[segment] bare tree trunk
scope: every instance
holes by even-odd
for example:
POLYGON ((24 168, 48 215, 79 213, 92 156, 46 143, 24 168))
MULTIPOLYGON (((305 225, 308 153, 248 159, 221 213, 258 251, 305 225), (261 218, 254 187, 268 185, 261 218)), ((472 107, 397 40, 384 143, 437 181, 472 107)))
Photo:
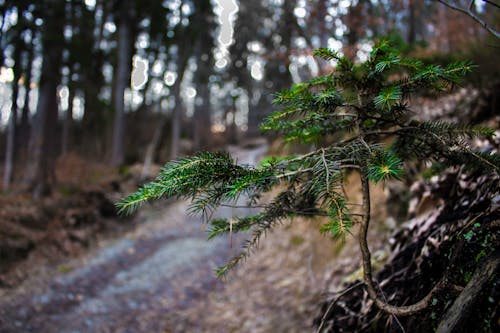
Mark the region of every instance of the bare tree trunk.
POLYGON ((10 117, 7 132, 6 148, 6 152, 4 166, 3 184, 3 188, 6 192, 9 189, 12 178, 14 159, 14 152, 16 132, 17 106, 17 98, 18 92, 17 79, 15 76, 14 82, 12 86, 12 104, 10 117))
POLYGON ((409 13, 407 14, 409 15, 408 22, 408 43, 411 47, 415 45, 416 39, 416 23, 417 25, 416 18, 416 5, 414 0, 407 0, 409 1, 408 8, 409 13))
POLYGON ((211 32, 215 29, 214 20, 215 19, 212 7, 209 1, 200 1, 198 5, 198 14, 201 20, 199 24, 204 27, 200 32, 197 38, 195 56, 197 64, 197 70, 195 76, 195 81, 197 93, 197 102, 195 106, 193 121, 193 137, 194 149, 198 150, 202 149, 205 150, 210 146, 212 138, 211 127, 211 112, 212 112, 210 100, 210 76, 213 72, 214 64, 213 49, 215 45, 214 35, 211 32))
POLYGON ((43 57, 42 72, 40 81, 38 102, 36 115, 33 124, 29 147, 30 154, 25 176, 25 183, 29 189, 33 190, 33 196, 36 197, 49 193, 51 187, 55 182, 55 168, 56 151, 55 147, 56 139, 55 133, 58 115, 57 94, 57 86, 60 81, 60 70, 62 59, 63 24, 59 21, 64 17, 64 3, 61 5, 60 1, 54 0, 45 2, 44 10, 46 24, 44 33, 42 37, 43 49, 43 57))
POLYGON ((126 87, 129 86, 131 66, 131 38, 129 5, 129 1, 124 1, 121 5, 121 13, 118 31, 118 63, 116 71, 116 76, 114 100, 114 109, 115 113, 113 131, 113 138, 111 160, 112 165, 116 166, 122 164, 124 160, 125 136, 125 110, 124 95, 126 87))
POLYGON ((193 145, 195 150, 207 149, 210 145, 211 137, 211 111, 210 97, 209 78, 213 65, 210 39, 203 36, 199 41, 196 52, 197 65, 196 80, 197 99, 199 99, 201 103, 195 103, 195 108, 193 118, 193 145))
POLYGON ((184 49, 180 50, 178 55, 177 64, 177 78, 172 88, 172 93, 175 99, 175 106, 172 112, 171 137, 171 141, 170 158, 175 159, 179 156, 181 131, 183 110, 183 103, 181 95, 181 84, 184 77, 185 71, 187 66, 188 60, 192 52, 192 46, 184 46, 184 49))
POLYGON ((33 53, 33 49, 31 45, 27 52, 27 66, 25 70, 25 80, 24 85, 25 89, 24 104, 22 109, 20 126, 19 133, 19 145, 23 150, 23 157, 25 157, 29 136, 30 128, 29 120, 30 118, 30 101, 31 85, 32 75, 33 53))
MULTIPOLYGON (((260 110, 259 103, 254 101, 253 94, 254 89, 251 87, 247 90, 248 98, 248 111, 247 124, 247 128, 246 137, 257 137, 260 133, 259 126, 263 118, 262 114, 262 110, 260 110)), ((260 98, 261 100, 265 97, 261 96, 260 98)))
POLYGON ((226 137, 229 143, 232 144, 237 144, 238 142, 238 129, 236 123, 236 102, 237 98, 232 96, 231 100, 231 104, 228 110, 226 110, 225 118, 226 120, 226 137))
POLYGON ((183 104, 182 99, 180 95, 181 73, 178 73, 178 77, 177 79, 179 82, 176 81, 172 90, 175 97, 175 106, 172 112, 171 136, 171 140, 170 159, 175 159, 179 156, 181 128, 182 122, 183 104))
POLYGON ((68 153, 71 142, 70 141, 71 126, 73 118, 73 102, 75 95, 75 89, 70 88, 69 92, 68 101, 68 108, 66 111, 64 118, 62 134, 61 143, 62 141, 62 145, 61 152, 62 150, 62 155, 66 155, 68 153))
POLYGON ((194 149, 198 150, 202 150, 206 149, 210 146, 211 140, 211 114, 210 97, 210 93, 209 88, 207 84, 199 84, 197 91, 202 102, 200 105, 196 105, 195 108, 193 123, 193 133, 194 149))
POLYGON ((166 122, 167 118, 163 117, 155 130, 153 137, 146 150, 144 162, 143 167, 141 174, 141 179, 147 179, 150 175, 150 170, 152 163, 153 165, 155 153, 159 144, 166 122))
POLYGON ((18 113, 18 106, 17 102, 19 91, 19 79, 21 72, 21 68, 20 64, 21 60, 21 45, 15 45, 14 58, 14 78, 12 82, 11 108, 11 112, 7 131, 6 150, 4 166, 3 185, 4 190, 8 190, 12 179, 14 160, 16 141, 16 132, 18 113))
POLYGON ((346 37, 347 37, 342 50, 344 54, 348 59, 352 60, 356 57, 358 49, 358 44, 360 36, 360 32, 364 18, 362 12, 364 4, 363 2, 358 2, 357 4, 348 8, 348 12, 344 22, 348 29, 346 37))
POLYGON ((9 122, 7 130, 6 151, 4 169, 3 186, 4 190, 8 190, 11 184, 14 161, 14 153, 16 142, 16 130, 18 110, 18 106, 17 102, 19 91, 19 80, 21 65, 20 67, 21 55, 21 45, 15 45, 14 58, 14 78, 12 82, 11 111, 9 122))

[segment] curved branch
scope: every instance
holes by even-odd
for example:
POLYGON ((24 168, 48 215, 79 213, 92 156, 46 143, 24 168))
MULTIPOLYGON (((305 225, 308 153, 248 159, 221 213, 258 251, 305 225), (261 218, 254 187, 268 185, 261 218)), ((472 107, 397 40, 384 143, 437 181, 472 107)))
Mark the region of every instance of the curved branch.
MULTIPOLYGON (((448 7, 454 10, 458 11, 467 15, 473 19, 478 23, 485 29, 496 37, 500 39, 500 32, 497 31, 489 25, 472 11, 473 5, 474 7, 475 0, 471 0, 467 9, 465 9, 447 2, 448 1, 442 0, 438 0, 439 2, 448 7)), ((485 2, 489 3, 491 2, 487 1, 485 2)))
POLYGON ((363 278, 369 296, 381 310, 393 315, 400 316, 406 316, 411 315, 426 308, 435 292, 442 287, 442 281, 438 282, 426 296, 418 302, 407 306, 394 306, 387 303, 380 298, 376 292, 375 283, 372 276, 371 255, 367 242, 367 236, 370 219, 370 197, 369 180, 361 169, 360 174, 363 198, 364 216, 360 227, 359 238, 358 240, 362 254, 363 274, 363 278))

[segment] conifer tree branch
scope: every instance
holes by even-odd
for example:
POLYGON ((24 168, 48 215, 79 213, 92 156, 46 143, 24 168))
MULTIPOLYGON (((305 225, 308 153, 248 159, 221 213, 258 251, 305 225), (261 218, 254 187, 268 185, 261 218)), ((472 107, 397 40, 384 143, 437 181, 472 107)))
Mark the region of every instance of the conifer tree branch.
MULTIPOLYGON (((388 303, 373 277, 367 236, 370 222, 370 180, 376 183, 399 178, 404 173, 403 162, 413 158, 428 159, 455 165, 465 165, 488 171, 500 169, 500 157, 496 154, 472 151, 466 140, 477 137, 492 138, 494 130, 482 127, 457 125, 439 121, 415 121, 407 118, 409 97, 419 90, 438 91, 455 83, 475 66, 468 62, 456 62, 447 66, 433 65, 424 66, 421 61, 403 58, 386 41, 375 46, 366 62, 358 66, 329 49, 321 49, 315 53, 327 60, 337 60, 335 74, 295 85, 290 89, 276 95, 275 102, 284 107, 268 117, 262 128, 280 132, 288 139, 297 139, 305 143, 315 142, 320 147, 306 154, 270 159, 257 168, 238 164, 226 153, 203 153, 168 163, 153 182, 144 186, 117 204, 121 213, 131 212, 147 201, 175 197, 191 199, 190 213, 202 213, 210 225, 209 239, 221 234, 252 231, 252 237, 244 244, 242 252, 217 271, 219 277, 245 259, 257 248, 260 239, 277 225, 297 216, 328 216, 328 221, 319 228, 334 238, 344 239, 354 224, 360 224, 358 240, 362 256, 363 280, 369 296, 380 309, 393 316, 407 316, 426 308, 435 292, 444 286, 444 279, 436 284, 428 294, 415 304, 404 306, 395 306, 388 303), (348 196, 344 188, 346 171, 354 169, 361 178, 362 204, 347 202, 348 196), (226 219, 212 219, 212 215, 219 206, 243 208, 260 208, 260 213, 251 216, 226 219), (258 201, 261 194, 270 192, 278 186, 283 190, 268 205, 258 201), (392 71, 402 70, 409 76, 397 81, 388 80, 392 71), (238 198, 248 195, 249 205, 238 205, 238 198), (351 212, 353 206, 361 206, 361 212, 351 212), (393 141, 390 148, 386 146, 387 141, 393 141), (330 144, 330 138, 338 140, 330 144)), ((470 2, 468 11, 472 11, 474 2, 470 2)))

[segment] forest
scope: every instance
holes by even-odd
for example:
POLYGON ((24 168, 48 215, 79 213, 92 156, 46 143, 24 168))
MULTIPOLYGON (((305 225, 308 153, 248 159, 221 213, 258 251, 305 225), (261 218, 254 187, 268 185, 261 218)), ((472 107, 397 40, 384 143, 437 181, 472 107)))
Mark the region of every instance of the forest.
POLYGON ((500 175, 500 117, 498 101, 500 89, 500 3, 495 0, 63 0, 0 0, 0 332, 495 332, 500 330, 499 283, 500 175))

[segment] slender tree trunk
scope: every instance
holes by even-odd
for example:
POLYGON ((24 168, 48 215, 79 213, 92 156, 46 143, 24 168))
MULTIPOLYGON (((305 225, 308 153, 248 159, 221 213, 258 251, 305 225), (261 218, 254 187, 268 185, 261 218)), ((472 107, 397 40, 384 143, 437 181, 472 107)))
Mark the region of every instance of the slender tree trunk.
POLYGON ((153 137, 146 150, 143 167, 141 174, 141 179, 145 179, 149 177, 150 173, 151 165, 153 164, 154 160, 155 153, 160 142, 166 122, 167 118, 163 116, 155 131, 153 137))
POLYGON ((414 45, 416 41, 416 28, 417 30, 416 23, 417 25, 416 18, 416 5, 414 0, 407 0, 409 1, 408 14, 409 15, 408 22, 408 36, 407 40, 410 47, 414 46, 414 45))
POLYGON ((33 123, 30 141, 30 153, 28 165, 25 176, 25 182, 29 189, 33 190, 33 196, 36 197, 50 193, 51 186, 55 183, 56 136, 55 132, 58 118, 57 87, 60 81, 60 69, 62 61, 63 24, 59 21, 64 17, 64 4, 57 0, 47 0, 44 4, 44 9, 46 25, 42 40, 43 46, 43 58, 42 71, 39 88, 39 95, 36 115, 33 123))
MULTIPOLYGON (((22 109, 20 126, 19 135, 19 146, 23 147, 23 150, 25 151, 27 147, 30 129, 30 98, 31 88, 32 72, 33 54, 33 50, 31 46, 27 53, 27 66, 25 70, 25 80, 24 85, 25 89, 24 104, 22 109)), ((26 153, 24 152, 23 155, 26 153)))
POLYGON ((231 104, 230 108, 226 112, 225 116, 226 122, 226 137, 229 143, 232 144, 237 144, 238 142, 238 129, 236 123, 236 102, 237 98, 232 97, 234 98, 231 98, 231 104))
POLYGON ((202 150, 206 149, 210 146, 211 142, 211 116, 210 97, 210 93, 209 88, 207 84, 198 85, 197 91, 202 102, 198 105, 195 106, 195 109, 193 123, 193 134, 194 148, 197 150, 202 150))
POLYGON ((68 103, 68 108, 66 111, 64 118, 62 134, 61 142, 62 148, 61 147, 62 155, 66 155, 68 153, 71 143, 70 136, 73 117, 73 102, 75 95, 75 90, 72 86, 69 90, 68 103))
POLYGON ((175 97, 175 106, 172 112, 171 138, 170 159, 175 159, 179 156, 180 146, 180 141, 182 121, 183 106, 183 102, 180 94, 180 90, 181 80, 180 73, 178 73, 178 77, 177 79, 179 82, 176 81, 172 90, 175 97))
MULTIPOLYGON (((257 137, 260 133, 259 129, 259 125, 263 117, 261 115, 261 111, 257 102, 256 104, 253 97, 253 88, 249 88, 247 91, 248 97, 248 111, 247 124, 247 128, 246 137, 257 137)), ((263 99, 262 95, 260 98, 263 99)))
POLYGON ((175 101, 175 106, 172 112, 171 136, 170 157, 171 159, 175 159, 179 156, 180 146, 180 141, 182 122, 183 108, 183 103, 181 95, 181 86, 189 58, 192 52, 192 47, 186 45, 183 49, 179 51, 177 62, 177 78, 172 88, 172 93, 174 97, 175 101))
POLYGON ((118 62, 116 72, 116 76, 114 100, 114 107, 115 115, 114 120, 112 149, 111 160, 112 165, 116 166, 122 164, 124 160, 125 138, 125 111, 124 94, 126 89, 129 85, 130 77, 132 52, 131 47, 131 31, 130 27, 131 23, 129 9, 129 2, 125 1, 120 5, 122 6, 118 32, 118 62))
POLYGON ((193 119, 193 145, 195 150, 207 149, 210 145, 211 137, 211 109, 210 98, 209 77, 211 73, 213 64, 212 52, 212 44, 209 36, 203 36, 203 33, 198 42, 195 56, 197 60, 196 84, 197 98, 200 102, 195 103, 195 107, 193 119))
POLYGON ((99 0, 96 5, 96 9, 99 8, 101 9, 102 13, 99 23, 97 36, 95 42, 95 46, 98 50, 99 49, 102 39, 103 39, 104 27, 108 17, 109 7, 110 2, 109 2, 105 0, 99 0))
POLYGON ((16 141, 16 133, 18 113, 18 106, 17 102, 19 93, 19 79, 21 72, 21 45, 15 45, 14 58, 14 62, 15 62, 13 70, 14 74, 14 78, 12 82, 11 109, 9 122, 7 130, 6 151, 4 167, 3 184, 4 190, 8 190, 12 179, 14 160, 16 141))
POLYGON ((6 150, 5 161, 4 166, 3 187, 6 192, 9 189, 12 178, 13 167, 14 163, 14 156, 15 144, 16 130, 17 108, 18 86, 17 77, 15 77, 12 87, 12 101, 11 112, 7 131, 6 150))
POLYGON ((362 11, 364 3, 359 1, 357 4, 348 8, 348 12, 344 22, 348 29, 347 36, 346 40, 342 49, 343 53, 348 59, 352 60, 356 57, 358 49, 358 42, 360 37, 359 32, 364 19, 363 16, 362 11))

